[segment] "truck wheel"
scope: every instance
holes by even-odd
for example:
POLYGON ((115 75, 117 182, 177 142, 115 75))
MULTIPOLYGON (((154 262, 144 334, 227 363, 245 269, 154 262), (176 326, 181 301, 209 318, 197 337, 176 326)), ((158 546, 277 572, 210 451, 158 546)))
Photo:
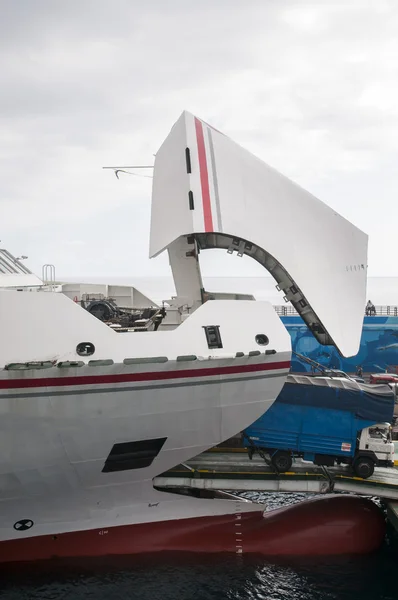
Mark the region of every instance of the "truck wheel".
POLYGON ((292 465, 292 458, 289 452, 282 451, 277 451, 272 457, 271 461, 274 468, 278 471, 282 473, 289 471, 292 465))
POLYGON ((373 475, 375 465, 373 460, 367 457, 360 457, 355 460, 353 467, 355 475, 364 479, 366 479, 373 475))

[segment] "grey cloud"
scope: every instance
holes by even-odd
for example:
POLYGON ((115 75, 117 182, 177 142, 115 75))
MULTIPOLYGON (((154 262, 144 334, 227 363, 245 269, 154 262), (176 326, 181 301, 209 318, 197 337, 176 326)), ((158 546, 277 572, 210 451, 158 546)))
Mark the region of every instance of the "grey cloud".
POLYGON ((187 107, 320 197, 373 235, 371 266, 397 270, 392 258, 383 259, 377 242, 382 236, 375 222, 371 199, 378 194, 382 200, 378 205, 393 218, 398 216, 395 199, 398 189, 393 167, 398 153, 398 74, 397 51, 398 8, 394 1, 313 2, 246 0, 194 1, 83 0, 56 1, 6 0, 0 27, 0 138, 1 239, 25 244, 32 257, 50 253, 65 272, 86 273, 117 264, 124 273, 152 272, 168 262, 147 262, 150 191, 150 181, 131 177, 117 183, 113 175, 100 170, 103 165, 134 161, 148 163, 181 111, 187 107), (106 259, 99 258, 97 249, 107 240, 106 259), (84 247, 68 244, 68 240, 84 240, 84 247))

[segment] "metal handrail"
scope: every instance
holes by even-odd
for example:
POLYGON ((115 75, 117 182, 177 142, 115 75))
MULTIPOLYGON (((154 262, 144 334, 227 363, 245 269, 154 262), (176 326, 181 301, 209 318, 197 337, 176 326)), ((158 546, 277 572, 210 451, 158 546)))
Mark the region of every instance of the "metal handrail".
MULTIPOLYGON (((398 305, 375 305, 375 316, 398 316, 398 305)), ((290 305, 277 305, 273 307, 279 316, 291 316, 298 315, 298 313, 294 307, 290 305)), ((366 310, 364 310, 364 314, 366 315, 366 310)))
POLYGON ((42 279, 45 285, 49 286, 50 290, 54 292, 55 286, 55 266, 52 264, 44 264, 42 267, 42 279))

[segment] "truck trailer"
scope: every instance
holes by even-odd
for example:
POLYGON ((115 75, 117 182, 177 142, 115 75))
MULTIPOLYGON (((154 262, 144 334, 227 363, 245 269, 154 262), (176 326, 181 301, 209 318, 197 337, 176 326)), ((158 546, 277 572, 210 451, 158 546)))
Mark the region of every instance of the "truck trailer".
POLYGON ((373 474, 375 466, 390 467, 394 465, 394 446, 391 435, 395 398, 394 392, 387 385, 368 385, 346 378, 317 377, 294 375, 289 375, 287 382, 272 407, 243 433, 243 441, 251 458, 256 451, 269 455, 273 467, 279 472, 290 471, 294 458, 301 458, 316 465, 331 466, 338 464, 349 464, 357 476, 365 479, 373 474))

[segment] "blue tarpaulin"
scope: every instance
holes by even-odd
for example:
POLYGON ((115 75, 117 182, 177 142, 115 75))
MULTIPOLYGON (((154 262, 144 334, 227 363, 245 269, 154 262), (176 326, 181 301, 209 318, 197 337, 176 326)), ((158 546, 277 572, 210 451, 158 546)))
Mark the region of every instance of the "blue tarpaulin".
POLYGON ((373 385, 363 384, 347 379, 334 379, 319 377, 289 375, 288 380, 277 398, 276 403, 326 408, 350 412, 360 419, 378 422, 392 422, 395 398, 394 392, 386 385, 373 385))

